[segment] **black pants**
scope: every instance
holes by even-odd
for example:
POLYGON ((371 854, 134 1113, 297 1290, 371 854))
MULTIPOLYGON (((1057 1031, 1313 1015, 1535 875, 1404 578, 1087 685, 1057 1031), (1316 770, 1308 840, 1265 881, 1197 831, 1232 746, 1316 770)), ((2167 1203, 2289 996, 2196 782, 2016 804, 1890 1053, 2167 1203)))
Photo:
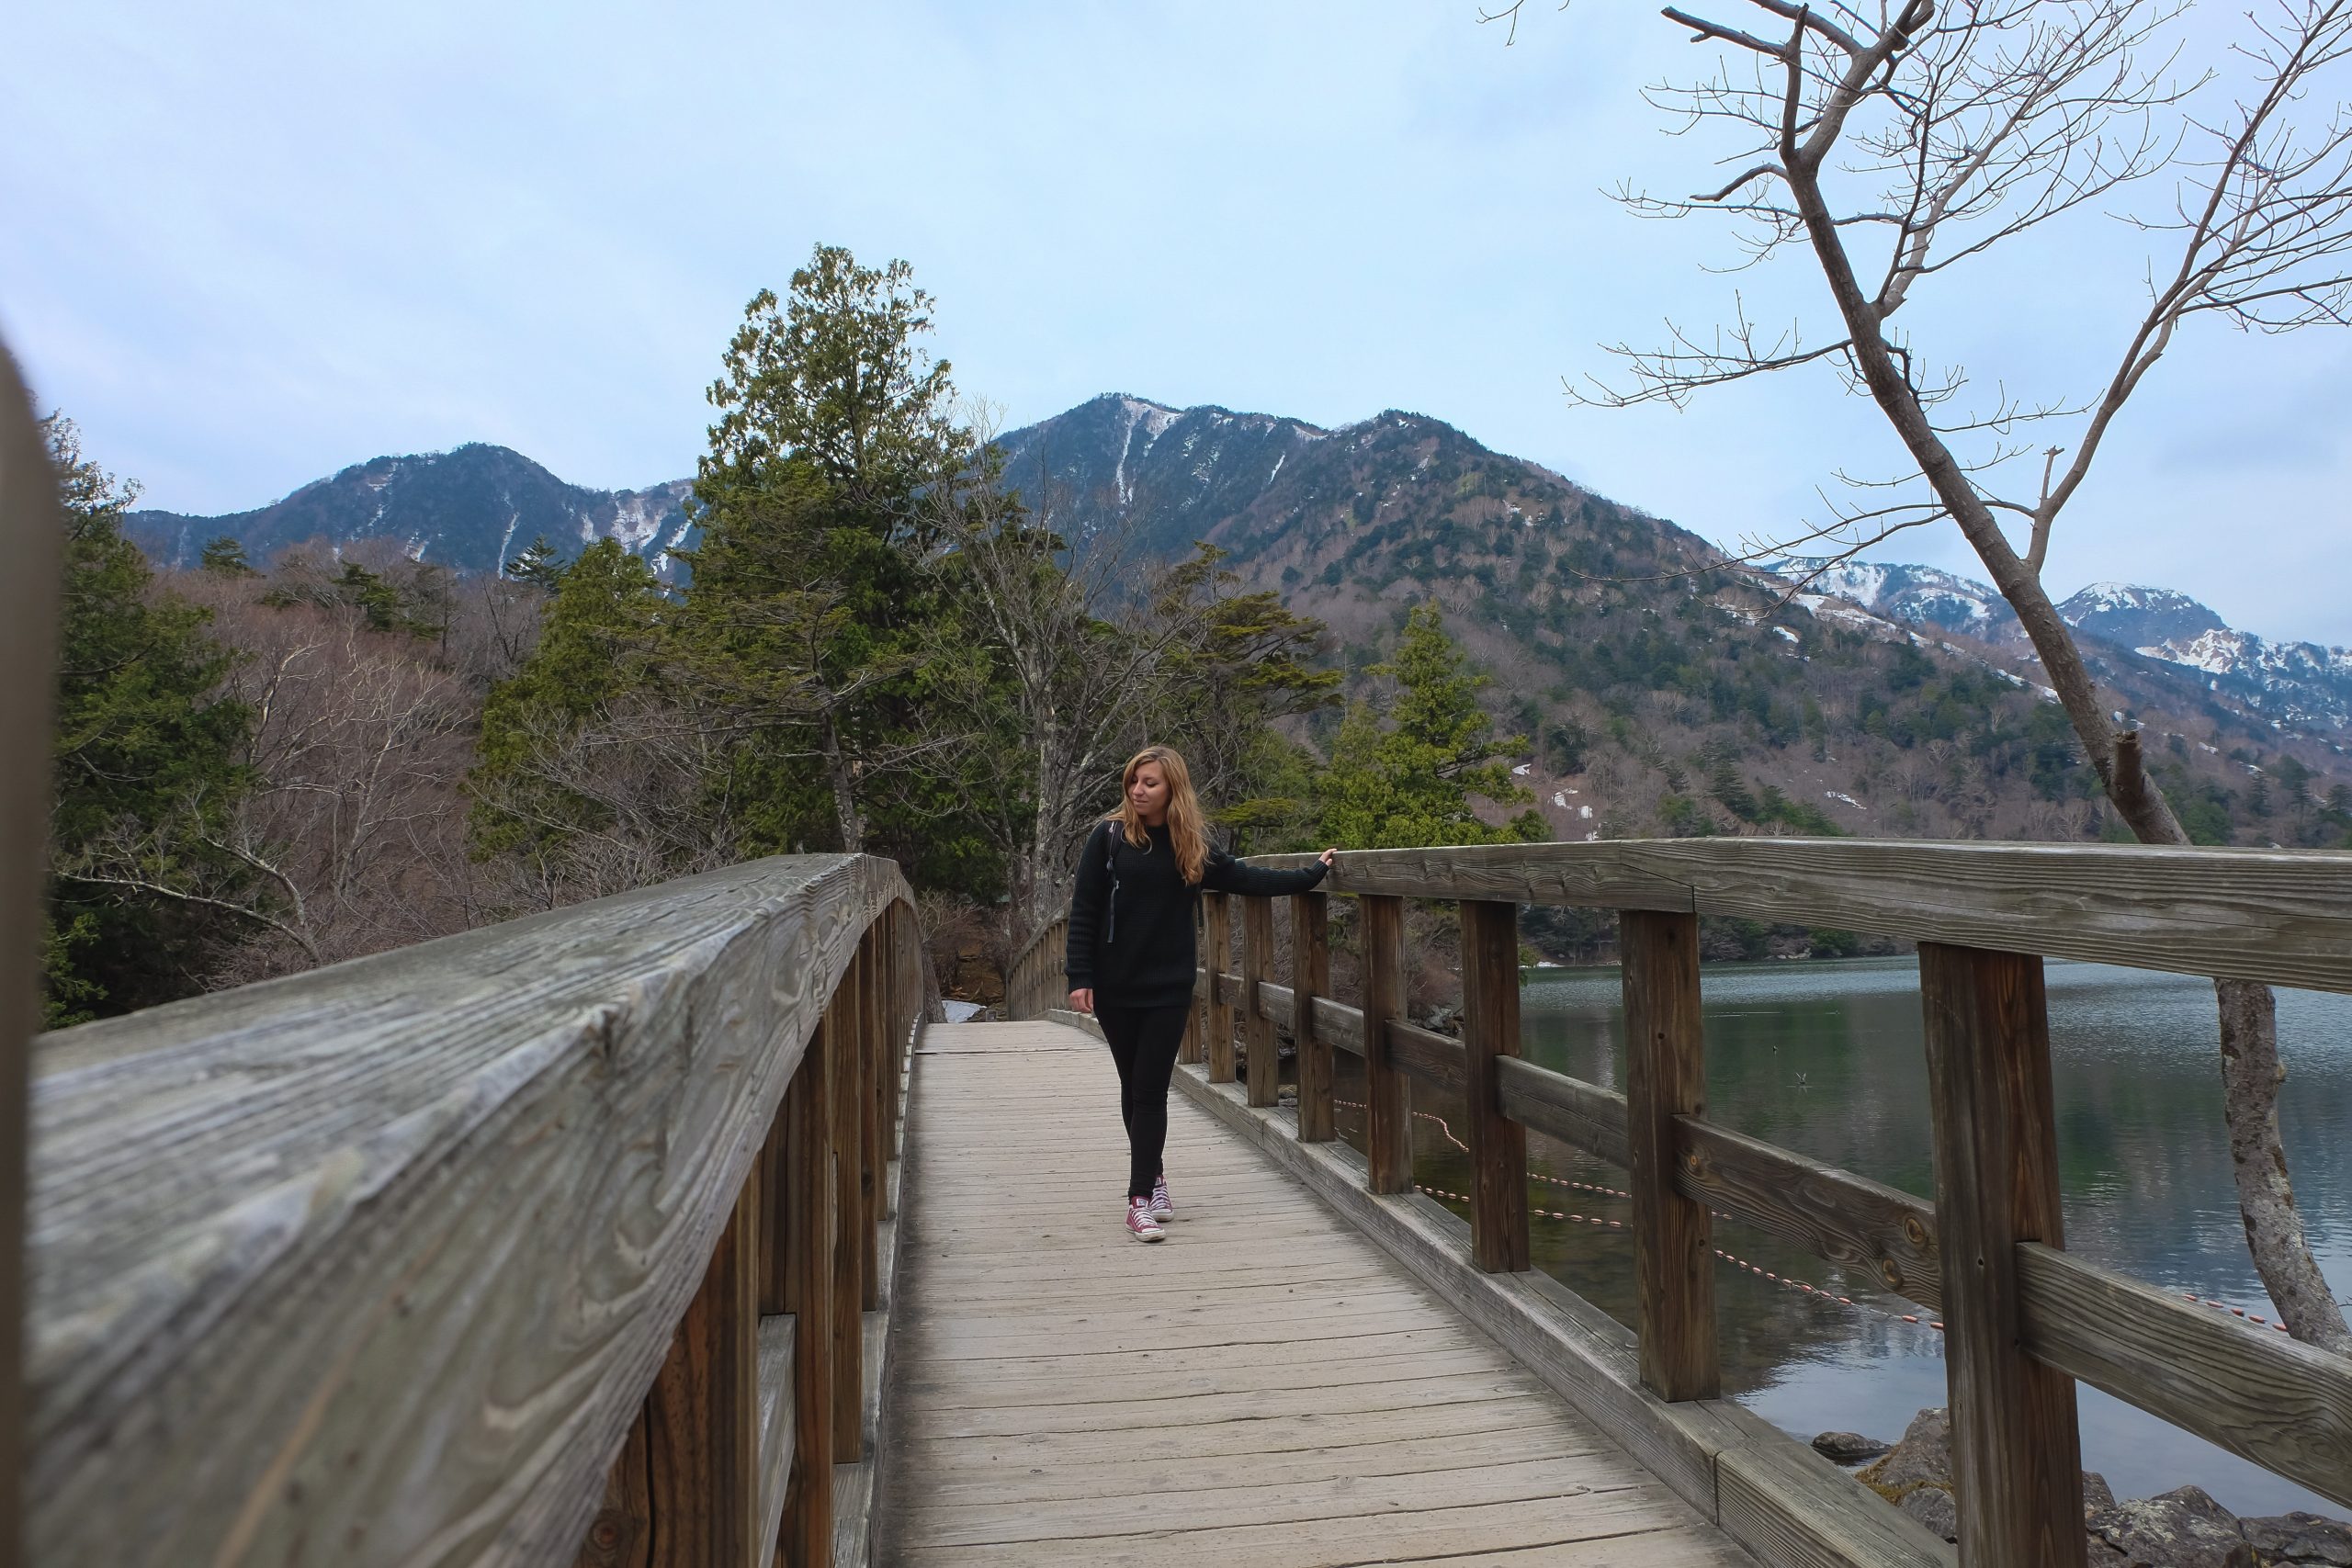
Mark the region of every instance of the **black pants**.
POLYGON ((1101 1008, 1096 1012, 1120 1075, 1121 1113, 1130 1144, 1129 1196, 1148 1196, 1161 1172, 1168 1124, 1167 1100, 1172 1072, 1191 1010, 1188 1006, 1145 1009, 1101 1008))

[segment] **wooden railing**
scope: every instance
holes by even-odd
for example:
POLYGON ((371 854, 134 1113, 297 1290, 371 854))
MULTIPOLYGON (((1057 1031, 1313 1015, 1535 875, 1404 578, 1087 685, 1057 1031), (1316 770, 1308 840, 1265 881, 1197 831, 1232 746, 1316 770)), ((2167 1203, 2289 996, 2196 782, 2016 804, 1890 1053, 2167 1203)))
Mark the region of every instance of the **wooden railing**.
MULTIPOLYGON (((2041 965, 2044 955, 2352 993, 2352 855, 2107 847, 1740 839, 1435 849, 1342 854, 1322 890, 1295 898, 1292 983, 1273 976, 1272 899, 1244 899, 1241 967, 1231 971, 1222 896, 1204 897, 1208 964, 1200 990, 1210 1081, 1232 1082, 1236 1017, 1249 1042, 1248 1106, 1276 1103, 1274 1029, 1297 1042, 1297 1146, 1331 1140, 1333 1052, 1360 1055, 1367 1082, 1365 1187, 1385 1195, 1411 1191, 1410 1084, 1417 1079, 1466 1097, 1471 1256, 1479 1271, 1525 1270, 1529 1257, 1525 1133, 1534 1130, 1628 1168, 1637 1294, 1638 1381, 1645 1396, 1668 1406, 1713 1399, 1720 1389, 1711 1229, 1718 1214, 1757 1226, 1836 1264, 1862 1269, 1945 1322, 1962 1563, 1987 1568, 2083 1562, 2085 1541, 2074 1380, 2082 1380, 2338 1502, 2352 1504, 2352 1360, 2257 1329, 2070 1255, 2064 1249, 2041 965), (1930 1201, 1746 1135, 1708 1114, 1697 924, 1708 913, 1859 930, 1917 942, 1934 1134, 1935 1198, 1930 1201), (1518 907, 1528 903, 1618 908, 1629 1071, 1623 1094, 1532 1066, 1519 1057, 1518 907), (1459 1040, 1416 1026, 1404 1016, 1403 899, 1460 901, 1464 1018, 1459 1040), (1327 895, 1357 895, 1363 984, 1357 1007, 1329 997, 1327 895)), ((1021 1009, 1057 1008, 1061 923, 1049 923, 1019 958, 1021 1009)), ((1711 1510, 1724 1482, 1680 1434, 1650 1455, 1668 1480, 1711 1510)))
POLYGON ((932 989, 905 883, 890 863, 857 856, 776 858, 44 1037, 34 1053, 28 1488, 30 1560, 50 1564, 829 1563, 871 1503, 882 1320, 894 1258, 893 1183, 903 1071, 932 989))

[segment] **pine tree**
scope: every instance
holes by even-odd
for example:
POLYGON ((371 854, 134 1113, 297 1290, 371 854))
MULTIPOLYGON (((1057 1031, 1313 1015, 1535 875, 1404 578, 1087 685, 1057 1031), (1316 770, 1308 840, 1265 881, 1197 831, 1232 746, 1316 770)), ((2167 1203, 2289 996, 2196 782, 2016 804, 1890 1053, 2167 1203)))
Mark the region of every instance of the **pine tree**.
POLYGON ((518 555, 505 563, 503 572, 509 578, 526 582, 552 592, 560 584, 564 567, 556 549, 543 534, 535 536, 531 544, 518 555))
POLYGON ((258 571, 251 565, 243 543, 233 536, 224 535, 214 538, 204 546, 199 559, 200 570, 211 574, 232 578, 258 576, 258 571))
MULTIPOLYGON (((477 854, 517 853, 548 884, 564 884, 582 840, 614 827, 618 807, 598 783, 626 772, 628 735, 616 731, 616 715, 658 707, 662 684, 662 635, 674 606, 645 564, 608 538, 592 546, 562 573, 537 646, 513 678, 491 689, 483 709, 480 761, 469 781, 474 799, 469 826, 477 854)), ((679 812, 691 811, 694 801, 675 801, 679 812)))
POLYGON ((705 692, 738 713, 735 771, 763 799, 747 802, 751 819, 768 821, 769 848, 808 829, 798 807, 819 785, 832 807, 823 836, 841 850, 863 851, 885 786, 903 784, 903 762, 913 747, 917 623, 947 613, 934 566, 942 509, 922 503, 927 490, 971 466, 974 439, 953 420, 948 365, 931 361, 918 342, 931 328, 931 298, 914 287, 906 263, 865 269, 842 247, 819 246, 782 301, 765 289, 752 299, 708 398, 721 412, 694 487, 703 544, 685 558, 694 571, 675 648, 705 692))
POLYGON ((1489 678, 1469 671, 1466 657, 1445 633, 1440 610, 1432 604, 1410 611, 1395 657, 1371 672, 1395 683, 1385 727, 1368 702, 1352 703, 1334 741, 1331 761, 1320 783, 1322 838, 1351 849, 1539 840, 1548 838, 1548 826, 1539 813, 1529 809, 1498 828, 1482 822, 1470 809, 1469 797, 1479 795, 1499 806, 1526 804, 1532 794, 1513 783, 1509 763, 1497 759, 1526 745, 1524 736, 1495 737, 1493 721, 1477 701, 1489 678))
POLYGON ((209 613, 154 589, 146 558, 121 533, 122 518, 136 492, 83 457, 74 425, 52 417, 43 430, 58 474, 66 533, 57 697, 51 899, 43 946, 50 1021, 56 1025, 90 1013, 127 1011, 190 994, 209 956, 242 932, 234 912, 173 896, 167 889, 235 875, 216 841, 246 777, 240 761, 253 717, 244 705, 221 694, 232 659, 207 635, 209 613))

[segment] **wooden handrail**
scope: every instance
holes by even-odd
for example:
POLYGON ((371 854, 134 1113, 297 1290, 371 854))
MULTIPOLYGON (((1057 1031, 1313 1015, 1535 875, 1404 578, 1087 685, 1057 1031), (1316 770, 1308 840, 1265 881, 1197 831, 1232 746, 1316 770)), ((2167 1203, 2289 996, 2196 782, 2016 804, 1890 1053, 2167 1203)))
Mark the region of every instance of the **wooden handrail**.
MULTIPOLYGON (((2352 993, 2352 852, 2091 845, 1713 838, 1348 852, 1338 856, 1321 892, 1446 899, 1491 899, 1525 905, 1668 910, 1805 924, 1927 942, 2352 993)), ((1312 856, 1253 857, 1252 864, 1304 867, 1312 856)))
MULTIPOLYGON (((2028 1213, 2050 1224, 2048 1095, 2030 1092, 2042 1036, 2040 953, 2352 991, 2352 854, 2159 850, 2112 847, 1749 840, 1476 847, 1344 854, 1315 898, 1354 893, 1365 900, 1367 961, 1376 970, 1402 897, 1620 906, 1647 921, 1711 912, 1832 925, 1914 938, 1939 957, 1945 1070, 1990 1076, 1939 1089, 1936 1114, 1977 1128, 1982 1149, 1933 1202, 1739 1133, 1675 1098, 1690 1094, 1704 1050, 1693 1025, 1659 1062, 1675 1075, 1650 1105, 1649 1153, 1636 1148, 1628 1096, 1528 1064, 1499 1040, 1482 1043, 1491 1098, 1469 1112, 1508 1119, 1627 1168, 1656 1215, 1712 1213, 1760 1227, 1974 1330, 1974 1348, 1952 1352, 1955 1397, 1981 1414, 1969 1471, 1982 1477, 1961 1560, 1981 1565, 2063 1540, 2074 1511, 2071 1379, 2079 1379, 2339 1502, 2352 1504, 2352 1360, 2227 1319, 2085 1261, 2032 1235, 1954 1240, 1942 1210, 1998 1226, 2028 1213), (2022 1382, 2045 1409, 2020 1424, 2002 1415, 2004 1388, 2022 1382), (1951 1249, 1976 1247, 1957 1301, 1951 1249), (2011 1265, 1989 1270, 1972 1260, 1995 1247, 2011 1265), (2034 1126, 1992 1127, 2019 1108, 2034 1126)), ((1467 1094, 1475 1062, 1465 1043, 1407 1021, 1391 994, 1374 1040, 1363 1009, 1334 1000, 1309 989, 1317 1043, 1364 1057, 1372 1089, 1367 1144, 1383 1091, 1402 1106, 1407 1079, 1467 1094)), ((1642 1293, 1643 1382, 1668 1401, 1709 1391, 1708 1322, 1668 1281, 1705 1235, 1686 1217, 1650 1240, 1660 1286, 1642 1293)), ((1207 961, 1198 994, 1259 1042, 1279 1029, 1297 1038, 1298 989, 1274 979, 1262 952, 1236 970, 1207 961)), ((1472 1259, 1509 1258, 1524 1220, 1502 1205, 1472 1204, 1472 1259)), ((1409 1170, 1384 1170, 1375 1146, 1364 1179, 1374 1192, 1409 1190, 1409 1170)))
POLYGON ((830 1561, 833 1463, 858 1458, 859 1309, 900 1071, 923 1000, 909 890, 889 862, 832 855, 772 859, 44 1037, 34 1060, 31 1542, 40 1562, 490 1562, 612 1560, 650 1519, 729 1562, 769 1561, 779 1528, 801 1562, 830 1561))

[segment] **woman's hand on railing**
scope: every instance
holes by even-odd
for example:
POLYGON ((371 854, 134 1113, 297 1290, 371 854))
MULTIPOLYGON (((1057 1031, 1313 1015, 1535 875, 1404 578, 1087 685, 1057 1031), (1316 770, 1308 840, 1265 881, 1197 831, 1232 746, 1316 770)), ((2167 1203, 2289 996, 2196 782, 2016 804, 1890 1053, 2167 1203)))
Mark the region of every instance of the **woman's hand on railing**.
POLYGON ((1339 852, 1337 847, 1328 848, 1319 854, 1318 859, 1321 863, 1328 868, 1332 864, 1336 855, 1339 852))
POLYGON ((1092 1014, 1094 1007, 1094 994, 1091 987, 1080 987, 1070 991, 1069 999, 1073 1010, 1084 1013, 1092 1014))

